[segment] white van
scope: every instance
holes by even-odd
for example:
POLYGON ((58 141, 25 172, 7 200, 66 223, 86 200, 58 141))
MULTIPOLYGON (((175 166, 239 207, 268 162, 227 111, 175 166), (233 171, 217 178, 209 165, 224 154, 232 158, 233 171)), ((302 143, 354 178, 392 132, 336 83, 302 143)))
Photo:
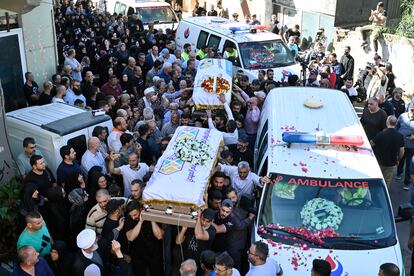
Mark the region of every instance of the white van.
POLYGON ((176 32, 176 47, 182 51, 185 44, 189 43, 193 50, 198 50, 204 45, 217 50, 223 54, 225 45, 231 45, 237 49, 238 59, 234 64, 234 75, 240 68, 252 80, 257 78, 259 70, 273 69, 275 74, 273 79, 280 80, 283 71, 292 73, 300 76, 301 68, 295 61, 295 57, 285 44, 280 36, 268 31, 252 29, 256 27, 219 17, 204 16, 206 17, 194 17, 183 19, 180 23, 176 32))
POLYGON ((165 31, 168 28, 172 30, 176 30, 179 22, 178 18, 176 14, 169 3, 163 1, 127 0, 111 0, 107 1, 106 0, 107 10, 111 14, 115 13, 119 14, 128 15, 137 14, 144 25, 144 29, 148 29, 148 24, 154 24, 154 29, 161 29, 165 31))
POLYGON ((40 149, 46 160, 49 167, 56 177, 57 168, 62 160, 60 153, 60 148, 67 144, 73 145, 79 164, 82 156, 87 148, 87 141, 92 135, 93 129, 99 125, 107 129, 108 133, 112 130, 113 126, 111 118, 106 115, 95 116, 90 112, 69 105, 58 103, 52 103, 47 105, 29 107, 6 113, 6 130, 12 155, 15 159, 23 150, 23 139, 26 137, 31 137, 35 139, 37 147, 40 149))
MULTIPOLYGON (((376 275, 381 264, 388 262, 397 264, 401 271, 401 275, 405 275, 403 262, 388 191, 375 157, 354 109, 346 95, 340 91, 316 88, 274 88, 266 99, 262 111, 255 149, 255 169, 261 175, 268 175, 272 180, 271 184, 265 186, 262 192, 253 239, 266 241, 269 246, 269 255, 277 260, 281 265, 285 275, 310 275, 313 259, 318 258, 327 260, 331 265, 333 275, 376 275)), ((399 215, 404 212, 400 207, 399 215)))

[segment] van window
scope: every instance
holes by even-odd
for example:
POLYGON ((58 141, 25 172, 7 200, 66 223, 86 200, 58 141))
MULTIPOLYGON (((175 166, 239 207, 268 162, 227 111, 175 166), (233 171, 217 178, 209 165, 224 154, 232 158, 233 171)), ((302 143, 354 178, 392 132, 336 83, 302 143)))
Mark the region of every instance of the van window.
POLYGON ((171 7, 167 6, 152 6, 148 7, 140 7, 136 8, 137 15, 138 14, 141 18, 142 22, 145 24, 156 22, 161 23, 166 23, 177 22, 176 14, 174 12, 171 7))
POLYGON ((121 14, 125 15, 126 7, 126 5, 124 4, 120 4, 119 10, 119 14, 121 14))
POLYGON ((264 238, 269 238, 275 241, 290 244, 301 242, 306 243, 309 247, 339 249, 365 250, 388 247, 396 244, 397 240, 392 222, 393 220, 384 181, 380 179, 349 179, 327 178, 316 178, 279 174, 271 174, 271 183, 265 187, 259 219, 260 226, 258 233, 264 238))
POLYGON ((271 41, 263 41, 247 42, 239 43, 239 47, 241 59, 243 65, 245 69, 265 69, 288 66, 295 63, 295 57, 288 48, 284 44, 281 40, 273 40, 271 41))
POLYGON ((119 13, 120 5, 122 5, 118 2, 116 2, 114 8, 114 13, 120 14, 119 13))
POLYGON ((209 38, 208 44, 207 44, 209 48, 216 49, 216 51, 219 47, 219 46, 221 39, 220 37, 215 35, 211 34, 209 38))
POLYGON ((261 132, 258 142, 258 146, 259 148, 261 144, 265 135, 266 135, 267 138, 268 124, 268 120, 266 120, 265 124, 264 124, 262 129, 261 132))
MULTIPOLYGON (((268 145, 268 134, 267 132, 263 135, 263 139, 259 146, 258 158, 257 159, 256 164, 259 166, 261 163, 265 153, 266 153, 268 145)), ((263 131, 262 133, 264 133, 263 131)))
MULTIPOLYGON (((267 175, 267 171, 268 163, 267 165, 268 161, 268 159, 266 156, 266 158, 261 169, 259 173, 260 176, 264 176, 267 175)), ((259 165, 260 167, 260 164, 259 165)))
POLYGON ((82 157, 86 150, 87 150, 86 137, 85 135, 82 135, 69 139, 67 144, 72 146, 74 149, 76 153, 76 158, 80 165, 81 159, 82 157))
POLYGON ((206 45, 207 40, 208 36, 208 33, 204 31, 201 30, 197 41, 197 49, 199 49, 203 46, 206 45))

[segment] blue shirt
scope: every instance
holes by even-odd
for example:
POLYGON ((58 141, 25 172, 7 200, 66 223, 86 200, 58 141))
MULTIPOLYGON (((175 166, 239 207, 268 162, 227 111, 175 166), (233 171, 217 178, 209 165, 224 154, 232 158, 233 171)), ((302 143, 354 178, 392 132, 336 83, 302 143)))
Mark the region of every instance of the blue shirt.
POLYGON ((265 264, 254 266, 252 265, 249 271, 246 275, 247 276, 274 276, 278 273, 280 272, 280 267, 278 263, 273 259, 268 257, 265 264))
POLYGON ((398 119, 396 129, 403 135, 404 139, 404 146, 407 148, 414 148, 414 141, 411 141, 407 139, 407 135, 408 136, 412 134, 414 135, 414 118, 409 118, 409 112, 404 112, 406 113, 401 114, 399 118, 398 119))
MULTIPOLYGON (((48 276, 53 276, 53 273, 51 269, 45 260, 41 257, 39 257, 39 261, 35 264, 35 275, 48 276)), ((13 271, 11 275, 14 276, 26 276, 26 275, 30 276, 31 275, 27 273, 18 265, 16 265, 13 270, 13 271)))

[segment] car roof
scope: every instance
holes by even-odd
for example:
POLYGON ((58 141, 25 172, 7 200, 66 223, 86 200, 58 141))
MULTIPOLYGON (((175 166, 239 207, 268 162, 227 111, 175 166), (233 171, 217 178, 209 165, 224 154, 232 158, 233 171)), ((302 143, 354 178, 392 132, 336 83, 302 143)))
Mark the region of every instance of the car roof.
POLYGON ((26 122, 29 124, 38 126, 43 129, 47 130, 62 136, 75 131, 101 123, 112 119, 108 115, 93 116, 92 113, 66 104, 58 103, 52 103, 44 106, 34 106, 21 109, 6 113, 6 117, 26 122))
POLYGON ((370 178, 382 178, 382 175, 368 140, 352 105, 345 94, 338 90, 304 87, 291 87, 289 88, 276 88, 271 91, 266 99, 264 110, 268 110, 268 129, 269 159, 268 166, 270 172, 306 177, 325 178, 359 179, 370 178), (290 148, 282 139, 282 134, 286 131, 291 131, 315 133, 319 131, 345 135, 355 135, 363 137, 364 145, 357 147, 330 145, 290 144, 290 148), (304 102, 309 99, 321 100, 323 105, 318 110, 305 107, 304 102))
POLYGON ((218 33, 226 37, 234 39, 237 43, 246 42, 262 41, 277 40, 281 40, 280 36, 268 31, 262 31, 258 30, 257 33, 252 33, 248 31, 243 31, 234 33, 229 29, 232 27, 245 27, 250 25, 240 22, 236 22, 232 20, 220 17, 212 16, 201 16, 199 17, 192 17, 184 19, 180 22, 186 22, 198 26, 204 30, 208 30, 212 32, 218 33))

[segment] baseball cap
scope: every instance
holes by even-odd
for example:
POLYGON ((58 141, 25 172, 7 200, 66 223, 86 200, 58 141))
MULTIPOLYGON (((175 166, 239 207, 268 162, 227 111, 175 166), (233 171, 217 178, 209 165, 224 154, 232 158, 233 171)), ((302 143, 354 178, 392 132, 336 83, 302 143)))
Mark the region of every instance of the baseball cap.
POLYGON ((112 213, 125 203, 126 202, 122 199, 111 199, 107 204, 105 208, 105 209, 108 213, 112 213))
POLYGON ((144 94, 145 96, 149 94, 150 93, 155 93, 155 89, 153 87, 149 87, 144 90, 144 94))
POLYGON ((202 216, 206 219, 207 219, 211 221, 214 219, 216 213, 213 209, 209 208, 202 210, 202 216))
POLYGON ((170 54, 169 50, 166 48, 162 49, 162 51, 160 53, 161 56, 168 54, 170 54))
POLYGON ((233 208, 233 202, 229 199, 225 199, 224 201, 223 199, 221 206, 226 207, 233 208))
POLYGON ((77 246, 81 249, 87 249, 91 247, 95 243, 96 239, 96 232, 90 229, 83 229, 78 235, 76 240, 77 244, 77 246))
POLYGON ((262 91, 257 91, 253 93, 255 94, 254 95, 257 97, 264 98, 262 99, 266 98, 266 93, 262 91))
POLYGON ((249 141, 249 139, 247 135, 243 134, 241 136, 240 134, 238 140, 244 143, 250 142, 249 141))

